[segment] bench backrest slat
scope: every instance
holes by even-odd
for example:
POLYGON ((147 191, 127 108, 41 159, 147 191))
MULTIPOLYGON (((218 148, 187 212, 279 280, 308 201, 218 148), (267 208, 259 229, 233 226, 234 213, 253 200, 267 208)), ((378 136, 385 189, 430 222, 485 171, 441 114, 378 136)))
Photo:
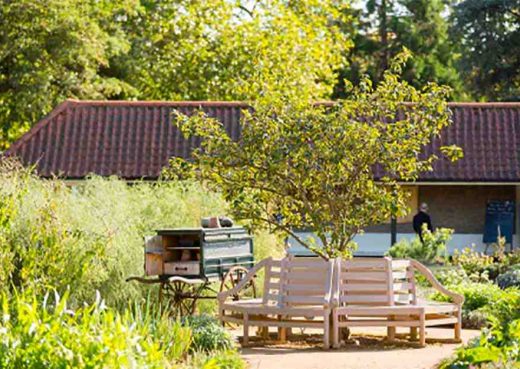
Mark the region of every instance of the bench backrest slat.
POLYGON ((326 298, 331 295, 332 285, 332 278, 334 261, 326 261, 317 257, 299 257, 289 256, 282 261, 283 276, 282 277, 282 298, 281 303, 283 307, 311 305, 323 305, 326 298))
POLYGON ((359 305, 393 305, 394 301, 392 283, 393 284, 391 258, 355 258, 348 260, 341 260, 336 264, 339 266, 337 286, 338 290, 339 302, 342 305, 348 304, 359 305))
POLYGON ((262 298, 262 303, 269 306, 276 306, 280 305, 281 297, 280 293, 281 279, 281 261, 272 259, 265 269, 264 282, 262 298))
POLYGON ((416 293, 414 270, 410 260, 400 259, 392 260, 392 274, 393 278, 394 300, 396 304, 416 304, 417 300, 416 293))

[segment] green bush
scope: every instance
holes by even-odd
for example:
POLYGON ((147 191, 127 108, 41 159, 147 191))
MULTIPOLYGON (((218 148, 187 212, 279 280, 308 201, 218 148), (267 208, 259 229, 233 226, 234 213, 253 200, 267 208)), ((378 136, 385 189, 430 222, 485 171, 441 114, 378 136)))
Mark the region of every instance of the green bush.
POLYGON ((442 260, 445 256, 447 242, 450 240, 453 230, 445 228, 438 228, 433 233, 424 228, 423 233, 423 242, 417 237, 411 241, 404 239, 393 245, 387 252, 388 255, 394 258, 412 258, 425 263, 432 263, 442 260))
MULTIPOLYGON (((459 294, 463 295, 465 299, 463 309, 470 311, 476 310, 488 305, 501 297, 504 292, 496 285, 487 283, 475 283, 468 282, 457 285, 453 285, 447 286, 448 289, 459 294)), ((449 297, 438 292, 436 292, 430 297, 434 300, 439 301, 449 301, 449 297)))
POLYGON ((207 315, 202 315, 198 316, 192 316, 186 317, 183 321, 183 325, 189 327, 193 333, 193 340, 191 348, 192 351, 199 351, 208 352, 218 350, 227 350, 233 347, 233 340, 231 336, 221 325, 215 318, 207 315))
MULTIPOLYGON (((60 293, 70 288, 69 303, 74 306, 93 301, 98 290, 109 305, 124 308, 129 301, 144 300, 150 288, 124 281, 129 275, 143 275, 143 237, 154 233, 156 228, 198 226, 202 216, 227 213, 227 205, 218 194, 206 191, 200 184, 193 182, 164 182, 150 183, 140 182, 130 185, 118 179, 91 178, 71 187, 58 180, 42 180, 33 175, 31 171, 5 159, 0 165, 0 283, 13 289, 31 289, 41 297, 48 288, 56 288, 60 293)), ((283 247, 274 236, 264 233, 255 238, 255 254, 262 257, 280 254, 283 247)))
POLYGON ((515 288, 510 288, 502 293, 498 299, 486 307, 488 314, 489 328, 483 329, 481 335, 478 339, 474 340, 468 345, 457 350, 455 357, 448 360, 440 366, 444 369, 496 368, 517 368, 520 361, 520 290, 515 288))
POLYGON ((475 275, 477 277, 493 265, 494 261, 493 257, 480 252, 477 252, 474 247, 467 247, 460 251, 456 249, 454 252, 452 259, 454 264, 462 267, 469 276, 475 275))
POLYGON ((431 269, 437 279, 441 284, 446 286, 457 285, 463 283, 471 281, 463 268, 457 267, 449 267, 449 266, 442 269, 431 269))
POLYGON ((497 283, 500 288, 504 289, 510 287, 520 287, 520 268, 514 268, 504 273, 499 275, 496 280, 497 283))
POLYGON ((186 362, 183 367, 191 369, 242 369, 246 368, 246 364, 241 358, 237 351, 233 350, 230 350, 221 352, 217 355, 209 353, 203 352, 198 352, 194 353, 192 357, 188 358, 187 364, 186 362))

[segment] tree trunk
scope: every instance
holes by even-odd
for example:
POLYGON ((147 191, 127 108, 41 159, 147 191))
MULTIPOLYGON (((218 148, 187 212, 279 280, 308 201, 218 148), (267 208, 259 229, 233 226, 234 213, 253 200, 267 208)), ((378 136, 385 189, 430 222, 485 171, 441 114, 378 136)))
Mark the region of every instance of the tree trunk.
POLYGON ((385 70, 387 70, 389 61, 389 53, 388 36, 387 13, 387 0, 381 0, 381 4, 378 9, 379 21, 379 32, 382 50, 381 51, 380 70, 379 77, 381 78, 385 70))

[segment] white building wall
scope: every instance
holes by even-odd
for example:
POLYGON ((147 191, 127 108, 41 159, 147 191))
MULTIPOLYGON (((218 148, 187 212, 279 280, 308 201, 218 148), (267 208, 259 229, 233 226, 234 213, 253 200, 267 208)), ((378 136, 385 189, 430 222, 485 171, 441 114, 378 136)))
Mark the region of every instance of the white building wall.
MULTIPOLYGON (((390 246, 391 241, 391 237, 390 233, 364 233, 366 234, 356 236, 355 240, 359 246, 355 254, 358 256, 371 256, 382 255, 387 251, 390 246)), ((482 241, 483 239, 483 234, 454 234, 447 245, 448 253, 453 254, 454 249, 462 249, 469 246, 475 245, 475 249, 484 253, 485 245, 482 241)), ((311 255, 311 253, 292 238, 288 238, 287 242, 289 254, 302 255, 311 255)), ((397 233, 397 241, 404 239, 412 239, 417 236, 412 233, 397 233)), ((299 236, 305 238, 312 237, 312 233, 308 232, 299 232, 299 236)), ((517 245, 519 241, 515 234, 513 243, 517 245)), ((315 242, 319 245, 319 240, 315 237, 315 242)))

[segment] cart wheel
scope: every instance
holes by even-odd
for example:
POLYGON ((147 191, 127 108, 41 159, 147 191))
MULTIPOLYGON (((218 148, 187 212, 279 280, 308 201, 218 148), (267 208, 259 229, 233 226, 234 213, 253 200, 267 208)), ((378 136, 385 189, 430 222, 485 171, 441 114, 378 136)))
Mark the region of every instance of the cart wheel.
MULTIPOLYGON (((236 286, 245 276, 248 272, 248 269, 242 266, 234 266, 228 271, 222 280, 220 288, 220 292, 230 290, 236 286)), ((233 300, 236 301, 240 300, 242 298, 256 298, 256 287, 255 283, 256 275, 250 282, 246 284, 239 294, 233 295, 233 300)))
POLYGON ((181 317, 193 315, 195 311, 197 298, 198 296, 192 285, 179 281, 161 283, 160 290, 160 299, 161 305, 166 307, 174 317, 181 317))

